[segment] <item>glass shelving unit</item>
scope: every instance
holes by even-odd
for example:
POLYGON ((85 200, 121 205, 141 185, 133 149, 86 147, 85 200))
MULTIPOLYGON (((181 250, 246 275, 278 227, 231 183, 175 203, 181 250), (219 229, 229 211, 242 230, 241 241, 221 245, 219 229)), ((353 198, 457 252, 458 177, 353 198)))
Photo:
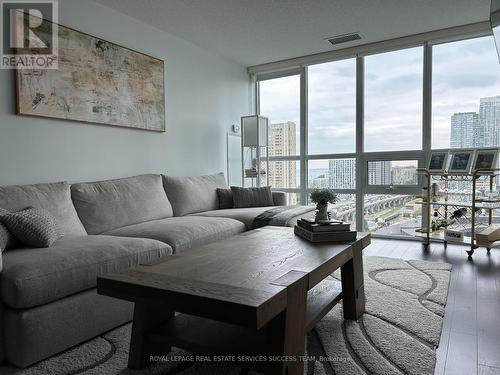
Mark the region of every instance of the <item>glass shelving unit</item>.
POLYGON ((474 170, 471 175, 457 175, 433 173, 423 167, 416 170, 427 178, 425 193, 421 196, 422 214, 422 227, 415 231, 414 235, 424 239, 424 246, 428 246, 432 240, 437 241, 468 244, 471 248, 466 252, 470 257, 478 247, 485 247, 489 253, 491 248, 500 246, 500 240, 489 243, 481 243, 477 241, 476 234, 492 224, 493 210, 500 209, 500 197, 489 198, 479 196, 477 187, 477 183, 480 178, 488 179, 489 190, 492 191, 494 179, 499 175, 500 169, 490 169, 484 168, 474 170), (449 200, 446 191, 446 185, 452 181, 458 181, 470 184, 471 188, 471 200, 466 202, 449 200), (444 183, 445 187, 444 199, 433 193, 432 181, 440 181, 444 183), (460 239, 450 239, 445 236, 445 229, 463 233, 460 239), (444 227, 436 227, 436 223, 441 223, 444 227))

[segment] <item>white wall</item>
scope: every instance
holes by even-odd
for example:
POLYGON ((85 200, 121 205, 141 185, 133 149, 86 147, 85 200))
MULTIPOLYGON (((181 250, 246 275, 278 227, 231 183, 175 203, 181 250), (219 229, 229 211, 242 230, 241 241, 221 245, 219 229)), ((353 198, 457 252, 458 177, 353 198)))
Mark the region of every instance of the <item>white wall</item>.
POLYGON ((188 175, 226 171, 226 134, 232 123, 239 123, 239 116, 249 114, 249 79, 244 67, 220 56, 91 1, 59 0, 59 23, 165 60, 167 128, 166 133, 160 133, 16 115, 13 71, 0 70, 0 185, 33 183, 64 180, 72 182, 115 178, 144 173, 166 173, 174 175, 188 175))

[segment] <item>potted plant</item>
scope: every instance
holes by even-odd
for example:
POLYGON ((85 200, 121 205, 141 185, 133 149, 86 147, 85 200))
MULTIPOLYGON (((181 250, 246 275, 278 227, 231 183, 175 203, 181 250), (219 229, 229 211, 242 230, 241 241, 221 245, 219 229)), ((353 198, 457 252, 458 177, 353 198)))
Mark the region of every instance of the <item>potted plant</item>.
POLYGON ((328 203, 332 204, 336 203, 338 199, 336 194, 333 190, 329 189, 318 189, 311 192, 310 196, 310 200, 316 204, 316 210, 317 208, 315 219, 316 222, 329 221, 328 212, 328 203))

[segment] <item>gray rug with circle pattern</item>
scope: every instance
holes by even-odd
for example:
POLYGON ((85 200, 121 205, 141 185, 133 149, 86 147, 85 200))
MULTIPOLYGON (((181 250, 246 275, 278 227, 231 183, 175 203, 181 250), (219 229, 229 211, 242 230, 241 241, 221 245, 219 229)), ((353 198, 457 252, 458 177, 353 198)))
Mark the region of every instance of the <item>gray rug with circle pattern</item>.
MULTIPOLYGON (((435 350, 439 342, 450 277, 451 264, 414 260, 408 261, 379 257, 364 257, 366 312, 359 321, 343 321, 342 308, 339 304, 308 334, 307 353, 310 360, 306 362, 305 375, 344 374, 378 374, 382 375, 401 374, 411 374, 420 375, 433 374, 436 360, 435 350)), ((254 373, 227 363, 213 363, 190 361, 166 361, 155 363, 141 371, 127 370, 128 345, 130 334, 130 323, 28 368, 23 370, 6 366, 0 367, 0 373, 5 375, 60 374, 144 374, 161 375, 165 374, 194 375, 224 374, 233 375, 254 373)), ((175 348, 172 354, 190 356, 187 352, 175 348)), ((331 278, 331 282, 338 282, 340 275, 335 273, 331 278)))

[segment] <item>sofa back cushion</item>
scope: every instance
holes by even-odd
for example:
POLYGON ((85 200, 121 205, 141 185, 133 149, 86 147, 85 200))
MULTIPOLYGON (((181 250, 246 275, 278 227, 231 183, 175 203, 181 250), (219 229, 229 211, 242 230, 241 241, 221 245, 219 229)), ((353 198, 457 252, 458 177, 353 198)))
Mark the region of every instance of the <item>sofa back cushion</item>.
POLYGON ((65 182, 59 182, 57 183, 52 183, 29 185, 7 186, 0 187, 0 207, 12 211, 16 211, 30 207, 43 208, 51 213, 57 221, 65 237, 80 236, 88 235, 76 212, 71 199, 70 185, 65 182))
POLYGON ((163 189, 161 175, 148 174, 133 177, 89 183, 81 183, 72 185, 71 190, 73 201, 79 216, 89 234, 98 234, 122 227, 147 221, 172 217, 172 207, 163 189))
POLYGON ((184 177, 163 176, 163 181, 165 190, 173 208, 174 216, 183 216, 192 213, 214 210, 219 208, 219 203, 216 188, 228 188, 223 173, 209 175, 184 177))

